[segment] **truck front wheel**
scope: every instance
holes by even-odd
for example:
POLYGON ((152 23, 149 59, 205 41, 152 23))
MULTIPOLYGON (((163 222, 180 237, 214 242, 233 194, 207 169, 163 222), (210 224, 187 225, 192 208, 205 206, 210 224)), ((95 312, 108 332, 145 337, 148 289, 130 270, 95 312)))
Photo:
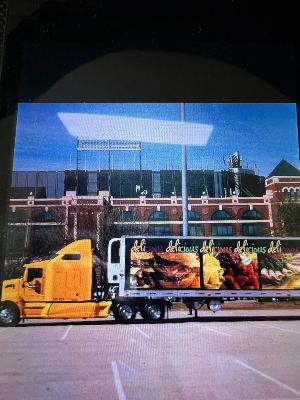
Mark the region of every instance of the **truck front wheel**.
POLYGON ((5 301, 1 303, 0 304, 0 326, 5 327, 12 327, 17 325, 20 321, 20 312, 18 306, 14 303, 9 301, 5 301))
POLYGON ((129 322, 134 320, 136 316, 136 314, 131 306, 127 304, 119 304, 114 310, 114 318, 119 322, 129 322))

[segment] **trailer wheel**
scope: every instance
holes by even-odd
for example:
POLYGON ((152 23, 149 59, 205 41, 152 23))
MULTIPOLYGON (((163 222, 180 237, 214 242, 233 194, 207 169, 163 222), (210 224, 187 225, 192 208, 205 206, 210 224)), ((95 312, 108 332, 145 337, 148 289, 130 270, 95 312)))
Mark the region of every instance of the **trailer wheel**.
POLYGON ((18 306, 14 303, 10 301, 5 301, 1 303, 0 304, 0 326, 5 327, 12 327, 17 325, 20 321, 20 312, 18 306))
POLYGON ((144 309, 142 313, 142 315, 144 319, 149 321, 156 322, 161 321, 164 317, 164 306, 158 304, 152 303, 154 304, 147 304, 144 309))
POLYGON ((114 318, 119 322, 126 323, 124 322, 129 322, 134 320, 136 316, 136 314, 132 307, 130 305, 126 304, 120 304, 114 309, 113 314, 114 312, 114 318))

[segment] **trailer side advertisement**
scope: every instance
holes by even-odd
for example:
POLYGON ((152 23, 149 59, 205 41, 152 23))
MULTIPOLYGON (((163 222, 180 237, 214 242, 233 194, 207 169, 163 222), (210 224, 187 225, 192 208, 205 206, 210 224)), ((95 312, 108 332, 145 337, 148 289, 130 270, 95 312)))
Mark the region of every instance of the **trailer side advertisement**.
POLYGON ((125 286, 126 290, 135 289, 176 289, 187 288, 243 290, 268 289, 300 289, 300 245, 299 240, 272 239, 199 239, 175 238, 166 238, 126 238, 126 279, 125 286))

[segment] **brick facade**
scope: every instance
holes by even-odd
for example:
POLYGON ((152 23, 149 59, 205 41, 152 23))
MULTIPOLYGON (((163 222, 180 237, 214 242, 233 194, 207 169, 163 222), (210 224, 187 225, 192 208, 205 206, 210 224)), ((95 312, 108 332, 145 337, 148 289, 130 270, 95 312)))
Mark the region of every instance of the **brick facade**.
MULTIPOLYGON (((234 194, 228 197, 215 198, 204 195, 198 198, 189 198, 188 202, 190 235, 209 236, 269 236, 273 234, 273 226, 274 204, 285 200, 289 198, 300 199, 300 176, 272 176, 265 180, 266 188, 266 194, 260 197, 240 197, 234 194)), ((10 199, 9 229, 18 228, 20 233, 23 228, 24 243, 25 247, 45 229, 59 229, 65 240, 70 241, 89 237, 99 246, 99 235, 101 215, 104 201, 108 199, 109 195, 108 191, 100 191, 97 196, 79 196, 73 191, 67 191, 65 196, 58 198, 37 198, 30 196, 24 199, 10 199)), ((166 198, 153 198, 148 194, 133 198, 110 198, 111 204, 115 213, 115 224, 118 237, 123 234, 160 235, 169 235, 178 236, 182 234, 182 201, 180 197, 174 195, 166 198)))

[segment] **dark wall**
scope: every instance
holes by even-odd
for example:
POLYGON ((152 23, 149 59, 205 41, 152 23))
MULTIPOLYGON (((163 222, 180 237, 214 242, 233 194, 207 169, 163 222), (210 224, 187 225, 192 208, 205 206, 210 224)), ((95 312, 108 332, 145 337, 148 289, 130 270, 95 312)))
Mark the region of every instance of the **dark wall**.
MULTIPOLYGON (((187 173, 188 196, 195 198, 200 198, 204 193, 210 197, 225 197, 225 195, 229 196, 235 189, 234 174, 228 171, 217 171, 217 172, 210 170, 189 170, 187 173)), ((175 190, 176 196, 181 196, 182 192, 181 171, 177 170, 172 171, 160 171, 161 177, 161 197, 170 197, 175 190)), ((248 184, 247 176, 245 177, 243 183, 246 188, 248 184)))
POLYGON ((126 198, 130 198, 139 197, 144 190, 148 191, 146 195, 152 197, 152 171, 111 171, 111 194, 113 197, 126 198))
POLYGON ((46 188, 38 187, 39 188, 33 187, 12 187, 10 190, 10 197, 13 199, 27 199, 29 195, 30 196, 33 196, 38 199, 42 198, 46 198, 46 188))
POLYGON ((177 170, 163 170, 161 171, 160 171, 161 193, 161 197, 170 197, 172 194, 173 191, 178 197, 182 195, 181 171, 177 170))
POLYGON ((265 178, 257 175, 241 174, 241 187, 242 189, 246 189, 248 193, 244 193, 242 190, 241 196, 244 197, 252 196, 255 197, 259 197, 263 196, 266 192, 265 187, 265 178))
MULTIPOLYGON (((66 170, 58 172, 54 171, 14 171, 13 176, 11 192, 11 198, 29 197, 31 191, 36 198, 60 198, 68 191, 76 191, 79 196, 97 195, 97 191, 106 191, 111 190, 111 195, 116 198, 135 198, 140 196, 142 192, 147 191, 147 197, 152 197, 153 193, 153 171, 149 170, 136 171, 130 170, 115 170, 110 172, 106 170, 95 172, 97 175, 96 191, 89 193, 89 171, 66 170), (36 183, 37 187, 32 185, 36 183)), ((235 189, 234 173, 227 171, 197 170, 188 170, 187 177, 188 195, 194 198, 198 198, 205 194, 211 197, 222 197, 229 196, 235 189)), ((163 170, 158 172, 160 175, 160 191, 156 191, 163 197, 170 197, 173 193, 178 196, 182 195, 181 170, 163 170)), ((250 196, 259 197, 265 194, 265 178, 261 176, 246 174, 240 174, 240 188, 242 197, 248 197, 250 196)))

